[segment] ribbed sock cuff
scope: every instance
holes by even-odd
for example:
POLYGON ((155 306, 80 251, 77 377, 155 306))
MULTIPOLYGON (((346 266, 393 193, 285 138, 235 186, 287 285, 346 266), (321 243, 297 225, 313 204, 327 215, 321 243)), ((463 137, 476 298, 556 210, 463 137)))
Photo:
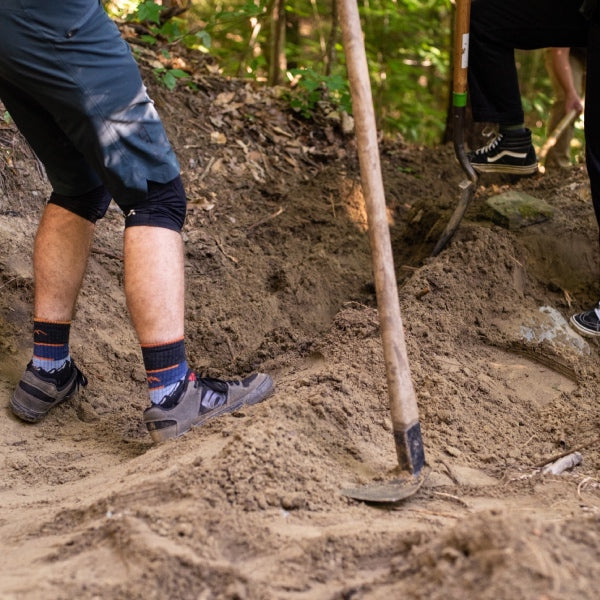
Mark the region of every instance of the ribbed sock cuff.
POLYGON ((34 319, 33 326, 33 355, 32 362, 35 367, 48 371, 57 370, 61 368, 70 357, 69 350, 70 322, 51 322, 38 319, 34 319))
POLYGON ((143 361, 146 371, 151 402, 156 404, 175 389, 178 384, 185 378, 188 368, 185 352, 184 340, 182 339, 171 343, 155 345, 142 346, 143 361))

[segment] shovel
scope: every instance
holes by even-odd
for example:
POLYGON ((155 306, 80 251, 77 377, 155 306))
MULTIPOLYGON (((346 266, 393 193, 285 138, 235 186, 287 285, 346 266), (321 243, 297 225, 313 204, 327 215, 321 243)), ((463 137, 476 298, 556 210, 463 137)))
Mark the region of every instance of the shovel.
POLYGON ((467 157, 464 146, 465 117, 467 101, 467 83, 469 40, 470 10, 470 0, 456 0, 456 8, 454 34, 454 57, 452 107, 453 111, 453 139, 455 154, 467 178, 459 184, 460 195, 458 203, 450 219, 432 252, 432 256, 436 256, 446 245, 456 231, 473 197, 477 179, 477 175, 467 157))
POLYGON ((416 397, 412 382, 406 350, 400 310, 380 164, 372 96, 366 56, 356 0, 339 0, 339 11, 356 127, 356 135, 362 185, 366 205, 377 302, 382 337, 393 432, 399 466, 402 473, 401 477, 390 482, 343 489, 341 493, 352 498, 368 502, 395 502, 412 495, 419 489, 424 477, 423 469, 425 461, 416 397))

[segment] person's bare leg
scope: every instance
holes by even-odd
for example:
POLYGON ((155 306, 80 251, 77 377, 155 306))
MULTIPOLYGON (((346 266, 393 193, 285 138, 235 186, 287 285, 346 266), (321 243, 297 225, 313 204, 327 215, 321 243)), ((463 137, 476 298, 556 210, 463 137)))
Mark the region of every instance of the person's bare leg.
POLYGON ((169 229, 145 226, 132 226, 125 229, 124 244, 125 270, 125 290, 130 316, 140 344, 145 345, 161 344, 184 338, 184 276, 183 247, 180 233, 169 229))
POLYGON ((35 288, 34 301, 34 318, 50 321, 67 322, 72 319, 77 298, 85 272, 94 231, 94 224, 87 220, 57 205, 48 204, 45 209, 36 234, 33 259, 35 288))
MULTIPOLYGON (((73 317, 77 299, 85 271, 94 231, 93 223, 57 205, 48 204, 43 212, 34 243, 34 322, 44 321, 59 327, 67 326, 73 317)), ((67 363, 68 369, 52 369, 47 373, 36 366, 34 356, 16 387, 10 402, 13 413, 24 421, 38 422, 55 406, 75 395, 80 387, 87 385, 87 379, 72 362, 67 363)), ((34 333, 34 345, 37 329, 34 333)))

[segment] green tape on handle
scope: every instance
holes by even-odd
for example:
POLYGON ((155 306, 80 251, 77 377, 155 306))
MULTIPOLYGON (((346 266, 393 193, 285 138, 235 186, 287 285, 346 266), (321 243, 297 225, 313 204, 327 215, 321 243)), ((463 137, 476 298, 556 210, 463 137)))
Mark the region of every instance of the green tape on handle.
POLYGON ((458 108, 462 107, 466 107, 467 103, 467 93, 465 92, 460 93, 454 92, 453 93, 453 106, 458 108))

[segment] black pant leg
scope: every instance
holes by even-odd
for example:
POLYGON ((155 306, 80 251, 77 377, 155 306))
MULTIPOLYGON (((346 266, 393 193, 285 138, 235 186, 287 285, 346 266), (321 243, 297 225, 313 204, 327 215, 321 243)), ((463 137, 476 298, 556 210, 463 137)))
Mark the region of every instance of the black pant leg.
POLYGON ((590 23, 589 36, 586 81, 585 110, 586 163, 590 181, 593 204, 597 220, 600 228, 600 23, 590 23))
POLYGON ((473 0, 471 7, 470 43, 469 54, 469 85, 473 114, 475 121, 487 121, 507 124, 518 123, 524 120, 514 54, 515 49, 533 49, 554 46, 585 46, 587 42, 587 32, 588 24, 579 11, 581 0, 473 0))

